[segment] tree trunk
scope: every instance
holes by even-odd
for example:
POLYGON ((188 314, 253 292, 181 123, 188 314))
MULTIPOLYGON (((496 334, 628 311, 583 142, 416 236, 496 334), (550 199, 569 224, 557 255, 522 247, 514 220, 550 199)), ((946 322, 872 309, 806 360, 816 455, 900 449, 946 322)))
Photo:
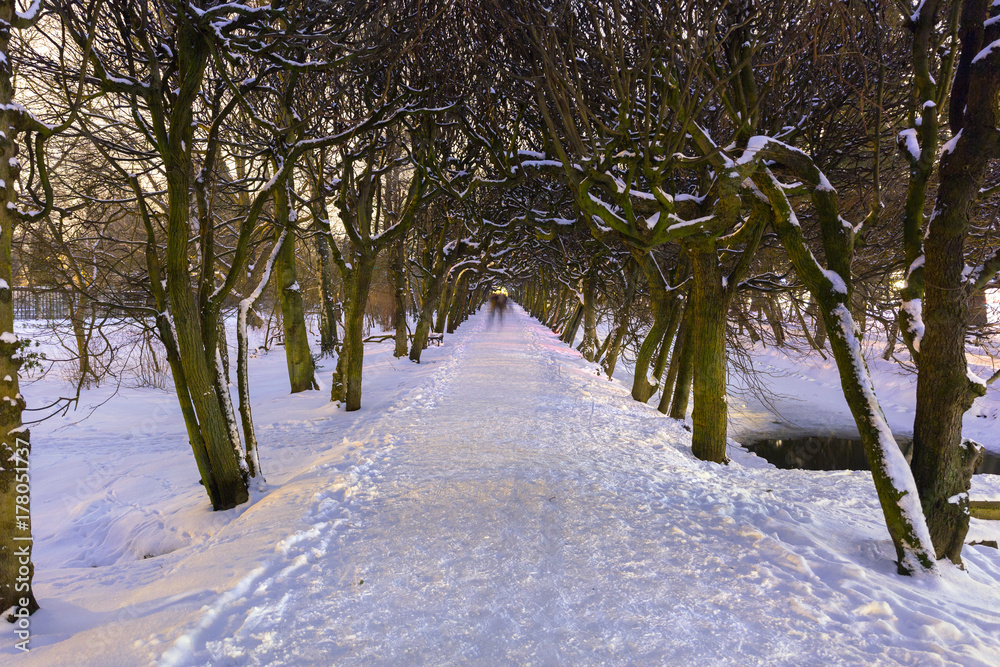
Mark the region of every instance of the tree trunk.
POLYGON ((329 221, 316 217, 316 213, 321 208, 317 207, 313 214, 316 228, 315 243, 320 266, 320 315, 319 319, 320 339, 320 349, 321 355, 326 357, 334 355, 338 344, 338 321, 336 305, 336 293, 334 277, 334 269, 326 236, 329 232, 329 221))
POLYGON ((961 140, 954 154, 944 157, 935 216, 931 221, 925 245, 923 320, 926 332, 920 341, 912 468, 937 557, 961 564, 961 552, 969 525, 968 493, 978 451, 962 442, 962 419, 977 397, 985 394, 986 385, 970 381, 964 336, 969 322, 964 244, 969 224, 969 208, 978 188, 976 181, 963 173, 973 161, 972 150, 962 150, 961 140))
POLYGON ((671 300, 673 300, 663 288, 651 282, 649 286, 651 307, 653 314, 653 322, 639 349, 635 362, 633 386, 631 394, 634 400, 645 403, 651 398, 657 389, 657 385, 649 376, 649 370, 654 356, 669 324, 671 300))
POLYGON ((439 334, 443 334, 445 329, 445 324, 449 307, 451 295, 455 286, 448 284, 446 277, 442 277, 443 282, 440 291, 440 300, 434 320, 433 332, 439 334))
POLYGON ((331 400, 344 402, 346 411, 354 411, 361 408, 363 359, 364 355, 363 334, 365 310, 375 263, 374 258, 361 255, 357 252, 353 258, 353 267, 344 281, 346 294, 344 339, 338 363, 331 400))
POLYGON ((899 322, 898 318, 894 318, 890 324, 887 333, 887 340, 885 348, 882 355, 882 360, 889 361, 894 353, 899 331, 899 322))
POLYGON ((690 399, 693 379, 693 353, 694 347, 691 341, 691 321, 687 318, 684 339, 680 344, 680 348, 675 354, 677 358, 677 374, 670 407, 669 416, 674 419, 685 420, 690 399))
POLYGON ((416 363, 420 363, 421 354, 427 343, 432 324, 435 307, 440 306, 441 296, 444 286, 444 276, 430 275, 427 279, 428 283, 425 293, 422 297, 420 310, 409 355, 410 360, 416 363))
POLYGON ((780 347, 784 346, 785 341, 782 320, 782 314, 780 309, 776 303, 773 296, 768 295, 763 298, 763 302, 762 309, 774 336, 776 346, 780 347))
POLYGON ((449 311, 446 330, 449 334, 453 333, 459 324, 462 314, 466 307, 469 297, 467 291, 467 281, 463 274, 459 278, 456 284, 452 299, 451 307, 449 311))
POLYGON ((552 330, 556 331, 559 323, 561 321, 569 288, 565 285, 563 285, 559 292, 559 294, 556 307, 553 310, 551 320, 545 323, 552 330))
POLYGON ((395 344, 394 357, 400 358, 407 355, 408 340, 406 292, 405 247, 405 235, 397 242, 391 263, 391 270, 394 288, 395 311, 394 316, 395 344))
POLYGON ((584 313, 584 307, 583 303, 577 302, 572 315, 567 322, 564 330, 560 337, 563 342, 571 346, 575 340, 578 331, 583 319, 584 313))
POLYGON ((86 321, 87 299, 85 295, 68 293, 67 297, 69 308, 70 320, 77 348, 80 385, 84 387, 89 387, 91 378, 99 385, 99 379, 92 371, 89 352, 89 338, 86 321))
POLYGON ((748 317, 740 300, 736 300, 736 302, 733 306, 732 309, 737 319, 739 326, 739 333, 741 337, 744 332, 748 333, 751 342, 755 344, 761 341, 761 337, 757 332, 755 327, 748 317))
POLYGON ((888 531, 896 550, 898 569, 902 573, 934 569, 933 546, 921 508, 917 486, 902 454, 895 442, 877 398, 861 348, 859 335, 848 307, 851 295, 850 264, 854 240, 843 227, 833 199, 836 194, 827 190, 814 192, 813 199, 820 211, 825 239, 824 243, 829 269, 822 267, 805 243, 800 225, 793 223, 791 206, 771 173, 754 176, 754 181, 770 200, 774 213, 773 222, 798 276, 807 286, 821 309, 841 379, 841 387, 861 436, 888 531), (838 285, 831 276, 840 278, 838 285))
POLYGON ((990 2, 964 2, 961 19, 963 49, 952 92, 952 131, 955 135, 941 155, 936 203, 924 241, 923 309, 924 335, 919 344, 916 414, 914 424, 914 452, 912 468, 936 556, 961 565, 961 554, 969 524, 969 491, 972 474, 981 452, 962 441, 962 419, 976 398, 986 394, 986 383, 970 374, 964 341, 970 320, 969 299, 975 292, 975 278, 968 277, 964 242, 969 234, 971 211, 992 161, 1000 158, 1000 106, 996 103, 1000 90, 1000 50, 980 47, 1000 39, 1000 26, 989 23, 990 2))
POLYGON ((670 365, 661 387, 661 397, 657 410, 664 414, 668 414, 671 400, 680 370, 690 323, 690 302, 689 300, 683 312, 676 336, 676 341, 670 359, 670 365))
POLYGON ((815 327, 815 332, 814 337, 815 343, 818 349, 824 349, 826 345, 827 335, 826 325, 822 310, 814 299, 807 310, 814 317, 815 327))
POLYGON ((714 243, 692 250, 693 281, 691 295, 692 318, 691 323, 693 366, 693 392, 694 396, 692 450, 697 459, 726 464, 727 399, 726 394, 726 319, 728 298, 722 283, 722 273, 714 243))
POLYGON ((592 270, 586 276, 584 282, 583 322, 584 334, 579 350, 587 361, 594 362, 598 343, 596 328, 597 321, 596 312, 596 291, 597 286, 596 271, 592 270))
POLYGON ((290 235, 287 228, 279 236, 265 266, 257 287, 245 298, 240 301, 237 319, 237 380, 240 414, 243 427, 245 443, 245 461, 249 476, 256 477, 260 472, 259 456, 252 416, 248 367, 248 338, 247 331, 248 317, 271 277, 275 264, 284 244, 290 235))
MULTIPOLYGON (((17 129, 14 125, 14 92, 9 61, 10 49, 10 23, 13 19, 15 2, 6 0, 0 4, 0 19, 5 23, 0 35, 0 132, 0 195, 0 329, 0 378, 6 378, 0 384, 0 610, 13 609, 12 621, 18 620, 17 630, 27 630, 27 620, 19 621, 39 609, 32 587, 34 568, 32 557, 33 546, 29 503, 30 497, 29 465, 30 455, 30 432, 21 424, 25 402, 19 390, 20 346, 14 335, 12 243, 14 227, 18 220, 14 206, 16 199, 15 185, 18 181, 17 144, 17 129)), ((28 647, 27 634, 23 637, 24 647, 28 647)))
POLYGON ((602 362, 606 375, 611 378, 615 369, 629 321, 629 315, 634 302, 636 287, 636 276, 631 264, 625 270, 625 281, 626 285, 624 301, 618 311, 617 318, 617 324, 614 334, 614 338, 602 362))
POLYGON ((608 378, 612 378, 620 353, 622 343, 627 326, 627 320, 619 323, 615 330, 612 340, 602 360, 603 367, 608 378))
POLYGON ((655 362, 653 366, 652 376, 659 386, 662 379, 665 368, 675 337, 683 316, 683 312, 680 307, 680 301, 677 299, 672 299, 669 309, 668 320, 668 324, 656 356, 655 362))
POLYGON ((224 377, 228 380, 230 376, 230 359, 227 336, 226 327, 224 318, 220 316, 217 325, 217 347, 221 361, 224 377))
POLYGON ((275 188, 274 203, 275 220, 282 222, 288 233, 277 257, 274 269, 274 279, 282 314, 286 361, 291 393, 319 389, 315 379, 315 368, 309 345, 302 295, 296 276, 295 239, 295 213, 290 207, 287 186, 275 188))
POLYGON ((190 397, 207 451, 217 495, 212 501, 215 510, 229 509, 248 500, 247 482, 231 446, 228 429, 214 385, 213 374, 207 359, 196 295, 190 284, 189 253, 192 169, 191 153, 194 143, 194 126, 192 122, 192 106, 204 69, 208 49, 192 25, 184 23, 177 41, 187 49, 180 74, 181 86, 170 123, 179 130, 170 134, 164 157, 168 199, 166 278, 176 333, 179 356, 190 397))

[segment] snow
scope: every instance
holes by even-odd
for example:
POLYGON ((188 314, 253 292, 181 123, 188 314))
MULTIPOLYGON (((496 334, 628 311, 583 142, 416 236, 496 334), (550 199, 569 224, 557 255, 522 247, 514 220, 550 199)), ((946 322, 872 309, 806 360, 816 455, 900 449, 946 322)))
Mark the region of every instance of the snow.
POLYGON ((672 199, 677 202, 691 201, 699 205, 703 204, 706 198, 705 196, 699 196, 691 194, 684 193, 676 195, 672 199))
MULTIPOLYGON (((857 328, 850 312, 843 303, 831 310, 831 315, 840 322, 836 323, 844 333, 854 372, 868 405, 871 424, 877 431, 883 460, 882 468, 893 489, 901 494, 897 502, 901 509, 904 520, 910 525, 921 551, 932 556, 934 552, 928 528, 924 522, 917 489, 908 464, 897 445, 876 395, 875 388, 867 369, 857 328)), ((901 565, 911 572, 917 572, 921 566, 917 560, 919 554, 908 552, 903 556, 901 565)))
POLYGON ((10 332, 4 332, 0 334, 0 342, 11 344, 17 343, 18 339, 14 333, 10 332))
POLYGON ((673 231, 685 228, 686 227, 703 225, 711 221, 716 217, 713 213, 709 215, 689 220, 685 220, 674 214, 669 214, 668 219, 675 223, 668 226, 668 231, 673 231))
POLYGON ((24 12, 16 12, 16 16, 20 21, 29 22, 34 21, 38 15, 40 7, 40 0, 32 0, 30 7, 24 12))
POLYGON ((985 388, 987 385, 985 380, 978 376, 971 368, 967 368, 967 376, 970 382, 983 386, 985 388))
MULTIPOLYGON (((288 395, 282 349, 251 359, 254 407, 266 483, 255 483, 251 503, 226 512, 209 512, 173 395, 156 389, 126 389, 84 421, 78 413, 33 427, 33 514, 36 542, 36 590, 43 608, 32 619, 32 665, 372 664, 537 663, 732 664, 996 664, 1000 659, 1000 552, 986 547, 966 547, 967 573, 947 569, 940 578, 905 578, 895 574, 894 555, 868 473, 777 470, 733 444, 728 467, 695 460, 684 425, 632 400, 621 383, 604 379, 571 348, 516 307, 497 328, 480 312, 415 365, 392 359, 392 341, 367 348, 363 410, 349 414, 332 407, 325 391, 288 395)), ((800 374, 784 388, 817 386, 822 402, 837 402, 836 370, 768 348, 759 355, 800 374)), ((33 405, 64 390, 65 385, 52 375, 23 389, 33 405)), ((972 497, 1000 496, 1000 481, 976 477, 972 497)), ((84 403, 98 404, 114 392, 104 387, 86 392, 84 403)), ((897 392, 879 392, 887 409, 913 382, 900 382, 897 392)), ((15 653, 10 641, 0 648, 0 663, 15 653)))
POLYGON ((554 160, 527 160, 520 163, 521 167, 553 167, 558 168, 563 166, 561 162, 554 160))
POLYGON ((976 55, 971 62, 975 63, 990 56, 993 51, 1000 49, 1000 40, 995 40, 989 44, 976 54, 976 55))
POLYGON ((847 287, 845 282, 840 274, 830 269, 825 269, 821 267, 820 269, 825 277, 831 282, 833 291, 845 295, 848 293, 847 287))
POLYGON ((942 148, 942 156, 951 154, 956 147, 959 140, 962 135, 963 130, 961 128, 958 133, 947 142, 946 142, 942 148))
MULTIPOLYGON (((910 319, 909 327, 913 337, 913 347, 918 353, 920 349, 920 344, 925 331, 925 327, 922 317, 922 299, 917 298, 902 301, 900 308, 907 313, 910 319)), ((919 259, 923 260, 923 255, 919 259)))
POLYGON ((788 151, 802 155, 806 155, 803 151, 795 147, 769 136, 761 135, 757 135, 750 138, 747 143, 747 147, 735 163, 738 167, 752 162, 760 151, 765 149, 767 145, 772 143, 779 146, 788 151))
POLYGON ((742 155, 736 160, 736 165, 744 165, 749 163, 755 158, 757 153, 765 148, 772 139, 770 137, 758 135, 751 137, 748 141, 747 146, 742 155))
POLYGON ((835 193, 837 192, 824 173, 821 170, 819 173, 819 181, 816 189, 820 191, 835 193))
POLYGON ((654 201, 657 199, 653 193, 634 189, 630 191, 630 196, 639 199, 654 201))
POLYGON ((917 136, 917 131, 913 128, 908 128, 903 130, 898 134, 911 158, 915 161, 919 160, 921 155, 921 150, 917 136))

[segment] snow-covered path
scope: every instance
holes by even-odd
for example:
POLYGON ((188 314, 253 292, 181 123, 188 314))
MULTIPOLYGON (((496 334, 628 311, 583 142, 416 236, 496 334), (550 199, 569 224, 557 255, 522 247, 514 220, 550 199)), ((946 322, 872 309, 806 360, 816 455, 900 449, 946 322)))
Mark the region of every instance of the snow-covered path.
POLYGON ((307 508, 310 527, 284 540, 274 556, 210 606, 162 657, 163 664, 774 664, 895 664, 1000 663, 1000 562, 994 550, 969 548, 969 572, 934 581, 904 580, 895 575, 889 546, 867 474, 777 471, 744 454, 726 468, 694 460, 682 444, 689 441, 679 424, 629 400, 623 387, 603 380, 550 332, 515 308, 500 328, 480 314, 451 339, 457 347, 440 369, 349 438, 358 442, 350 461, 329 465, 329 482, 307 508))

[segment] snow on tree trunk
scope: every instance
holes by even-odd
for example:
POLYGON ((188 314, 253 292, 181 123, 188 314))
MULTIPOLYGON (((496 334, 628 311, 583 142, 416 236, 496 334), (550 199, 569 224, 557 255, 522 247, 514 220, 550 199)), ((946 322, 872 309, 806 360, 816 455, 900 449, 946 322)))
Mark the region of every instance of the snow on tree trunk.
POLYGON ((20 169, 17 157, 17 140, 18 129, 10 62, 10 27, 15 11, 14 0, 4 0, 0 5, 0 19, 5 27, 0 33, 0 185, 0 311, 0 612, 11 609, 15 616, 29 615, 39 608, 31 586, 34 573, 32 531, 29 509, 30 489, 30 433, 22 424, 22 413, 26 404, 19 390, 20 346, 14 332, 12 277, 12 240, 14 228, 18 221, 15 189, 20 169))
MULTIPOLYGON (((970 321, 969 300, 978 287, 966 262, 966 240, 970 234, 974 206, 981 200, 980 188, 992 162, 1000 158, 1000 104, 1000 49, 973 47, 965 43, 953 93, 953 138, 943 147, 939 166, 937 198, 924 241, 924 290, 922 308, 924 330, 918 363, 917 406, 914 427, 914 454, 912 466, 937 556, 961 565, 961 553, 969 525, 968 489, 980 452, 962 441, 962 420, 976 398, 986 394, 986 383, 969 372, 965 340, 970 321), (966 82, 967 89, 959 90, 959 79, 966 82)), ((984 43, 1000 43, 1000 25, 989 24, 987 3, 965 3, 962 19, 962 32, 980 33, 984 43)))
POLYGON ((256 476, 260 471, 259 456, 251 410, 248 368, 248 349, 247 318, 249 312, 260 297, 268 282, 277 258, 288 235, 288 230, 283 230, 276 241, 259 282, 255 289, 239 303, 237 322, 237 375, 239 406, 245 441, 245 461, 249 475, 256 476))
MULTIPOLYGON (((764 174, 755 174, 754 181, 770 201, 774 213, 773 224, 799 277, 817 300, 825 321, 830 343, 840 374, 843 393, 859 430, 889 534, 896 550, 898 569, 904 574, 936 569, 933 547, 921 506, 916 484, 903 455, 893 438, 877 398, 861 348, 858 332, 848 306, 850 301, 849 276, 823 267, 806 245, 795 214, 779 184, 771 173, 766 170, 764 174)), ((816 197, 818 209, 825 215, 827 260, 831 266, 849 266, 853 238, 839 239, 834 236, 835 232, 848 229, 841 224, 831 190, 816 197)))

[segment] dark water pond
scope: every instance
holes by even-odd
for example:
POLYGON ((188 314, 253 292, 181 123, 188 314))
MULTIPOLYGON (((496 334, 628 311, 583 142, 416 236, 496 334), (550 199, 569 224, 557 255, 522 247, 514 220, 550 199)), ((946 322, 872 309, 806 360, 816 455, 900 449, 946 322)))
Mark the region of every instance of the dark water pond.
MULTIPOLYGON (((746 448, 780 469, 833 470, 868 470, 869 467, 860 438, 840 435, 804 435, 796 434, 786 437, 757 439, 744 444, 746 448)), ((976 470, 976 474, 1000 474, 1000 456, 986 450, 982 464, 976 470)), ((896 436, 897 443, 909 462, 912 455, 912 439, 896 436)))

